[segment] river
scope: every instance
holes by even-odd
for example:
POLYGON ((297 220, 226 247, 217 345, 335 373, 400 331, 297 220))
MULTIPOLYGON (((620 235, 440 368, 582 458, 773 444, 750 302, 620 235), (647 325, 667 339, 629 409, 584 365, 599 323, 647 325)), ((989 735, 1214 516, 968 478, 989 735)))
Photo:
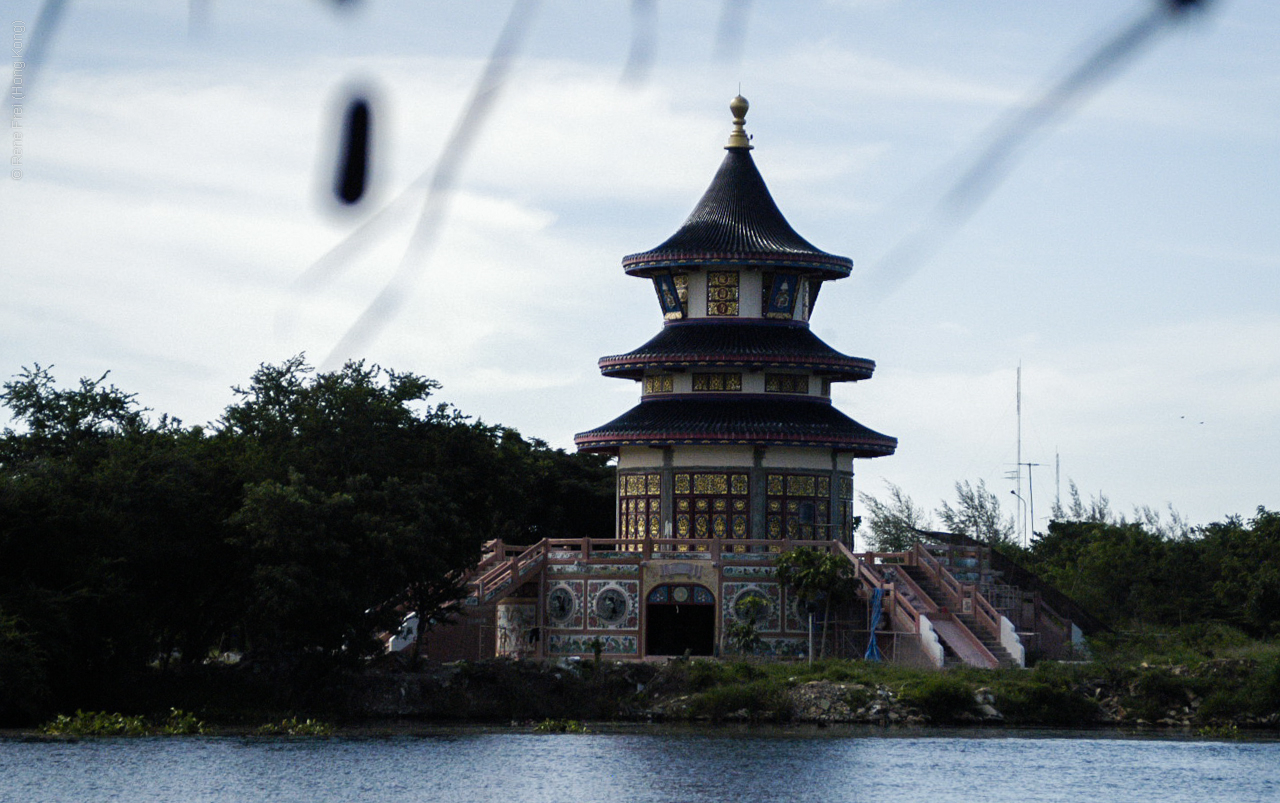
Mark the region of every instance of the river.
POLYGON ((0 737, 0 802, 9 803, 431 803, 673 803, 783 801, 790 803, 892 802, 979 803, 1050 801, 1109 803, 1113 801, 1272 803, 1280 799, 1280 743, 1273 741, 1223 741, 1031 731, 904 731, 818 729, 621 729, 583 735, 537 735, 511 730, 454 728, 413 735, 320 738, 184 737, 38 742, 0 737))

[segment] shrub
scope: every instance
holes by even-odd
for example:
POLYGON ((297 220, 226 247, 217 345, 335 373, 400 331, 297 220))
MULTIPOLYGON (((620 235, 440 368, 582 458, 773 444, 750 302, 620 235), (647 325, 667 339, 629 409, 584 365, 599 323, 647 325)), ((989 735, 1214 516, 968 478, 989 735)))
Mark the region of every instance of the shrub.
POLYGON ((785 721, 792 716, 792 708, 790 699, 783 684, 773 680, 757 680, 749 683, 718 686, 696 695, 689 702, 689 713, 696 717, 707 717, 714 721, 719 721, 731 716, 742 715, 751 720, 785 721))
POLYGON ((580 721, 569 719, 545 719, 534 727, 534 732, 540 734, 561 734, 565 733, 580 734, 590 733, 589 729, 580 721))
POLYGON ((329 736, 333 734, 334 729, 332 725, 318 720, 308 719, 300 722, 295 716, 276 723, 268 723, 261 726, 256 731, 257 735, 278 736, 329 736))
POLYGON ((118 713, 77 710, 73 716, 60 715, 40 728, 41 733, 50 735, 82 737, 125 736, 142 736, 150 734, 150 728, 145 718, 138 716, 128 716, 118 713))
POLYGON ((193 714, 176 708, 171 708, 169 714, 165 720, 159 727, 159 732, 164 735, 201 735, 207 733, 207 725, 193 714))
POLYGON ((973 688, 961 679, 947 673, 939 673, 925 676, 907 684, 899 695, 900 700, 918 709, 933 722, 952 722, 967 714, 973 713, 975 705, 973 688))

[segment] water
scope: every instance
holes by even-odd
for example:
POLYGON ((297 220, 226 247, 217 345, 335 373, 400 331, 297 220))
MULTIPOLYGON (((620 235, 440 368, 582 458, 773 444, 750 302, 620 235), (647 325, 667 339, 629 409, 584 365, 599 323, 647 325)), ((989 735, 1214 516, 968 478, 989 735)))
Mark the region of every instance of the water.
POLYGON ((638 731, 584 735, 548 735, 457 729, 424 736, 287 740, 221 737, 86 740, 73 743, 32 743, 0 739, 0 802, 5 803, 402 803, 485 803, 667 803, 786 801, 790 803, 875 802, 982 803, 1052 801, 1107 803, 1114 801, 1274 803, 1280 799, 1280 743, 1043 736, 1018 732, 882 737, 834 731, 638 731))

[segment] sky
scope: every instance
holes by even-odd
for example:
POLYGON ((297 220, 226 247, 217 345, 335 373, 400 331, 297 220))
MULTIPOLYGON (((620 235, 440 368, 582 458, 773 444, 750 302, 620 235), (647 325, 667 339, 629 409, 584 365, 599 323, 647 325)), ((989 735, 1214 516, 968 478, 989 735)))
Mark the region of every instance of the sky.
MULTIPOLYGON (((662 318, 649 283, 623 274, 620 258, 656 246, 678 228, 716 172, 731 125, 727 101, 742 88, 756 163, 792 227, 819 248, 854 259, 853 276, 823 288, 811 326, 833 348, 878 362, 873 379, 836 386, 834 402, 859 422, 900 439, 897 455, 857 463, 857 489, 881 496, 892 481, 929 511, 953 497, 956 480, 984 481, 1012 514, 1033 501, 1036 528, 1044 529, 1053 499, 1074 480, 1084 497, 1104 493, 1118 512, 1171 506, 1193 524, 1280 507, 1280 52, 1280 5, 1266 0, 1225 0, 1164 30, 1054 121, 1027 138, 979 206, 956 225, 936 226, 935 207, 1004 123, 1153 5, 1145 0, 994 0, 944 4, 903 0, 760 0, 742 4, 741 38, 721 38, 722 1, 652 2, 648 60, 634 56, 632 5, 624 0, 550 0, 529 4, 531 24, 457 169, 431 248, 413 237, 429 179, 486 66, 511 2, 69 1, 40 63, 23 67, 20 156, 0 190, 0 376, 40 363, 64 385, 103 374, 145 406, 195 425, 215 421, 257 367, 303 353, 318 367, 358 358, 439 380, 438 397, 479 418, 571 450, 573 435, 615 418, 639 399, 634 383, 599 376, 597 358, 635 349, 659 330, 662 318), (353 210, 328 202, 341 108, 355 91, 369 95, 374 113, 374 168, 369 195, 353 210), (346 336, 389 284, 401 293, 354 349, 346 336), (1018 461, 1017 371, 1021 368, 1023 481, 1006 479, 1018 461), (341 243, 352 246, 320 282, 314 264, 341 243), (901 260, 923 226, 933 248, 901 260)), ((21 60, 41 4, 6 0, 6 45, 21 60)))

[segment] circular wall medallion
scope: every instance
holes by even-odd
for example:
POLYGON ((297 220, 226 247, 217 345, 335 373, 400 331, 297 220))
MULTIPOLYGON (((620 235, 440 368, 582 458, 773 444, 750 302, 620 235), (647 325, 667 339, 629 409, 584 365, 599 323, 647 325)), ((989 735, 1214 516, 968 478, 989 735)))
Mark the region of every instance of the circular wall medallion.
POLYGON ((672 592, 672 599, 679 604, 687 601, 689 597, 689 589, 686 587, 680 586, 682 587, 676 587, 672 592))
POLYGON ((627 601, 622 592, 615 588, 607 588, 597 596, 595 606, 596 615, 605 622, 612 623, 620 621, 625 616, 627 609, 627 601))
POLYGON ((547 599, 549 616, 556 622, 561 622, 569 618, 573 614, 575 607, 573 596, 566 588, 558 587, 551 591, 547 599))
POLYGON ((772 607, 767 598, 759 589, 749 588, 739 593, 734 599, 733 608, 733 613, 736 619, 745 624, 758 624, 764 621, 768 616, 772 607))

